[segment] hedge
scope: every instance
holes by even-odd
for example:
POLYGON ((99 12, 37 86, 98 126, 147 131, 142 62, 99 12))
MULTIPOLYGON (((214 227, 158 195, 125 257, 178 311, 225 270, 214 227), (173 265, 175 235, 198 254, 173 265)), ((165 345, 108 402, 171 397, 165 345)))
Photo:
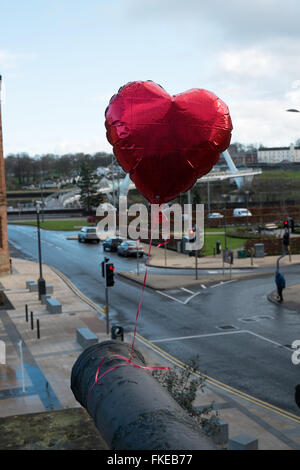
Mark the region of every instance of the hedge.
MULTIPOLYGON (((264 243, 264 250, 266 255, 281 255, 283 252, 283 238, 272 238, 274 239, 266 238, 260 238, 259 243, 264 243)), ((291 254, 295 254, 300 253, 300 237, 290 237, 291 254)), ((258 241, 253 239, 249 239, 245 242, 244 247, 248 252, 258 241)))

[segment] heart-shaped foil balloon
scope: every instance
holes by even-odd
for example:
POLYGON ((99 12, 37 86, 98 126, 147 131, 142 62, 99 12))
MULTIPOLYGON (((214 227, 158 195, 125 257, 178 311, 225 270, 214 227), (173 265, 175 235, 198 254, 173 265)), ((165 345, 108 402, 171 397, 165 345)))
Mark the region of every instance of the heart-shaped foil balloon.
POLYGON ((129 83, 121 88, 117 94, 112 97, 105 113, 107 134, 107 139, 113 147, 114 153, 125 172, 130 173, 130 177, 140 192, 152 203, 157 203, 161 204, 171 200, 190 189, 198 178, 208 173, 217 162, 221 153, 229 146, 231 137, 232 125, 229 111, 225 103, 211 92, 203 89, 193 89, 177 95, 171 96, 160 86, 151 81, 138 81, 129 83))

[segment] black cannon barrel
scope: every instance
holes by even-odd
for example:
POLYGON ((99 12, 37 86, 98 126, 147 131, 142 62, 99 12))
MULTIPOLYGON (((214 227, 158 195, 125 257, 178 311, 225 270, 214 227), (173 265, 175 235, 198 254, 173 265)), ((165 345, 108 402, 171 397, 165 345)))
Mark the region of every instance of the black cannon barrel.
MULTIPOLYGON (((176 402, 148 371, 135 367, 131 364, 121 365, 127 362, 114 354, 129 358, 131 345, 115 340, 99 343, 88 348, 79 356, 72 369, 71 382, 71 388, 76 399, 90 414, 102 436, 112 450, 207 450, 214 449, 213 443, 201 430, 199 426, 176 402), (107 372, 101 379, 101 384, 95 384, 95 378, 98 370, 98 377, 107 372)), ((132 362, 141 366, 146 366, 142 353, 135 349, 132 355, 132 362)))

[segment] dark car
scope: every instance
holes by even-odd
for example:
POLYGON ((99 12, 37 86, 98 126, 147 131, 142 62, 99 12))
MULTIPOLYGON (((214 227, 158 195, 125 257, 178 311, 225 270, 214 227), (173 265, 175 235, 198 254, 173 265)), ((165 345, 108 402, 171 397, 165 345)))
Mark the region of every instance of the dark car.
POLYGON ((144 254, 144 250, 143 246, 139 245, 140 244, 137 245, 136 241, 135 241, 127 240, 129 241, 124 241, 118 246, 117 250, 119 255, 124 256, 137 256, 142 257, 144 254))
POLYGON ((117 237, 107 238, 103 243, 103 247, 104 251, 107 251, 116 252, 119 245, 123 242, 124 242, 124 239, 117 237))
POLYGON ((97 235, 96 228, 97 227, 90 227, 86 226, 88 227, 83 227, 79 233, 78 234, 78 241, 86 243, 87 242, 94 242, 99 243, 100 241, 97 235))

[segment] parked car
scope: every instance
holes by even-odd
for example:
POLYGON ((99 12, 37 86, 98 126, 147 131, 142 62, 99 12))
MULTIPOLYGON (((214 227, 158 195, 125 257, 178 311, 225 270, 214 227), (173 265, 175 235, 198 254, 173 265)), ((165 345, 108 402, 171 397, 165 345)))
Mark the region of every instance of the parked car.
POLYGON ((252 216, 251 212, 248 209, 244 208, 235 208, 233 212, 233 216, 236 217, 241 217, 252 216))
POLYGON ((122 238, 118 237, 110 237, 112 238, 107 238, 103 243, 103 250, 106 251, 116 252, 119 245, 124 241, 126 241, 122 238))
POLYGON ((221 218, 225 217, 220 213, 216 212, 214 213, 210 213, 208 216, 208 218, 221 218))
POLYGON ((86 226, 88 227, 82 227, 82 228, 78 234, 78 242, 84 242, 82 243, 90 242, 94 242, 99 243, 100 241, 97 235, 96 231, 96 227, 92 227, 86 226))
POLYGON ((117 249, 118 255, 123 256, 137 256, 142 257, 144 254, 144 247, 141 245, 137 245, 136 241, 128 240, 129 241, 124 241, 119 245, 117 249))

